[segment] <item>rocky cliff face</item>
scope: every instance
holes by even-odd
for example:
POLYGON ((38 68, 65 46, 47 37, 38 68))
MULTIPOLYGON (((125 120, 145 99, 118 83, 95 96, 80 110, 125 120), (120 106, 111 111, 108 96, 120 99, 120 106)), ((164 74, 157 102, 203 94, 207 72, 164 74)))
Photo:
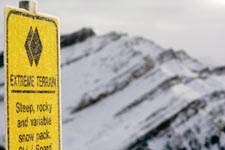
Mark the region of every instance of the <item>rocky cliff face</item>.
POLYGON ((62 35, 60 39, 61 43, 61 46, 62 48, 67 47, 71 45, 72 45, 83 42, 84 41, 88 38, 94 36, 95 36, 95 32, 92 29, 88 28, 84 28, 79 31, 75 32, 71 34, 66 35, 62 35))
MULTIPOLYGON (((68 150, 72 150, 76 149, 81 150, 221 150, 225 149, 225 73, 225 67, 210 68, 193 58, 183 51, 165 50, 151 41, 140 37, 130 37, 125 34, 116 33, 114 32, 101 36, 97 36, 93 33, 84 31, 83 33, 67 35, 62 37, 62 42, 67 43, 63 48, 61 52, 62 80, 63 144, 63 149, 68 150), (74 40, 72 38, 81 36, 83 40, 74 40)), ((0 86, 0 96, 4 94, 2 90, 3 84, 2 76, 3 72, 1 67, 0 86)), ((0 123, 1 130, 3 130, 2 119, 0 123)), ((1 111, 4 105, 0 102, 1 111)))

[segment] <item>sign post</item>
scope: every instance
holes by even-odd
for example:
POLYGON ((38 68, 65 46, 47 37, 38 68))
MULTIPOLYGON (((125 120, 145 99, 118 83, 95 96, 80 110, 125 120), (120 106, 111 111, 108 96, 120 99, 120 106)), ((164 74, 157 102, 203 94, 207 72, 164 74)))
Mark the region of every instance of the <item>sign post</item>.
POLYGON ((36 13, 36 4, 31 1, 20 1, 20 9, 8 7, 5 10, 5 81, 5 96, 6 116, 7 120, 6 125, 6 144, 8 150, 61 150, 61 126, 60 103, 60 64, 59 59, 60 55, 59 36, 59 22, 57 18, 51 17, 36 13))

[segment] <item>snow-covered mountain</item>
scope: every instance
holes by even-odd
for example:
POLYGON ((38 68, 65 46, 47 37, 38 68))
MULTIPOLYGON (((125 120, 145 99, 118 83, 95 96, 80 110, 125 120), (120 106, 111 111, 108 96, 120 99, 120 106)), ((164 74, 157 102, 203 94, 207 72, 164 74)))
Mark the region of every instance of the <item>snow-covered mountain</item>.
MULTIPOLYGON (((183 51, 166 50, 149 40, 139 37, 131 37, 125 34, 113 32, 105 35, 98 36, 90 29, 83 29, 77 33, 66 35, 61 37, 62 45, 61 57, 62 75, 62 81, 63 145, 63 150, 225 150, 225 67, 210 68, 193 58, 183 51)), ((4 145, 2 131, 4 131, 3 119, 3 100, 0 103, 0 144, 4 145)), ((3 96, 3 69, 1 66, 0 73, 0 101, 3 96)))

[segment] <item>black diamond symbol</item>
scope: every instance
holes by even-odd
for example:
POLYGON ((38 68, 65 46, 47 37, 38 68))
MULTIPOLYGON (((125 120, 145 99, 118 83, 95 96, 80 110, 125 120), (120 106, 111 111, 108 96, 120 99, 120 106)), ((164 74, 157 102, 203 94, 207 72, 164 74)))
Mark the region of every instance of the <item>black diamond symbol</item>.
POLYGON ((32 27, 30 27, 30 31, 29 32, 25 43, 25 47, 28 57, 31 67, 33 65, 33 61, 34 61, 36 66, 38 66, 38 65, 42 51, 42 45, 39 35, 37 28, 36 28, 34 32, 33 31, 32 27))

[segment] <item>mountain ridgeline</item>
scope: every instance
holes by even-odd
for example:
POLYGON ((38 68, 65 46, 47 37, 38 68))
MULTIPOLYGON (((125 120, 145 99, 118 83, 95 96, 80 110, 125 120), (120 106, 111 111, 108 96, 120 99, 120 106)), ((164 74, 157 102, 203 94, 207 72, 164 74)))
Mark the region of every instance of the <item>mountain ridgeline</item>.
MULTIPOLYGON (((88 28, 84 28, 80 30, 71 34, 62 35, 60 38, 60 45, 62 49, 65 47, 75 44, 85 41, 86 39, 90 37, 95 36, 95 32, 92 29, 88 28)), ((2 51, 0 54, 0 67, 3 67, 4 60, 3 53, 2 51)))
MULTIPOLYGON (((212 68, 200 62, 196 59, 190 56, 184 51, 165 50, 150 40, 140 37, 131 37, 126 34, 114 32, 99 36, 91 29, 84 29, 71 34, 61 36, 61 50, 62 93, 63 149, 68 150, 225 150, 225 66, 220 66, 212 68)), ((1 53, 0 58, 0 109, 3 110, 4 84, 3 75, 3 56, 1 53)), ((3 113, 1 110, 0 115, 0 130, 4 132, 3 113)), ((0 132, 0 145, 4 146, 4 135, 0 132)))

